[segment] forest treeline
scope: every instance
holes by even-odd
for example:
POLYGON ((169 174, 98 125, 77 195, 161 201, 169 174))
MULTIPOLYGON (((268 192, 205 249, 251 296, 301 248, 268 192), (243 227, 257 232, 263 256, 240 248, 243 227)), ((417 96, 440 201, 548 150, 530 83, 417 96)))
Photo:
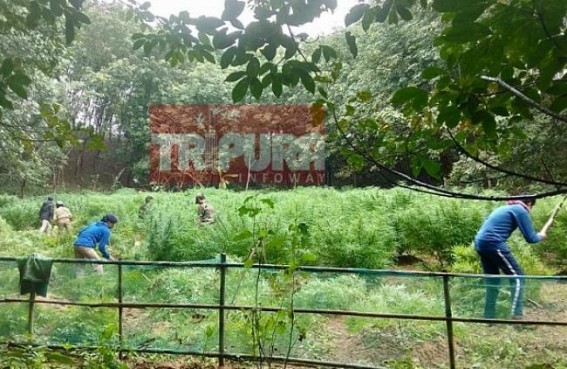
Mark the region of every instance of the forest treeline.
MULTIPOLYGON (((83 12, 91 22, 75 30, 74 42, 63 48, 65 34, 57 34, 48 26, 20 30, 9 27, 9 21, 1 23, 0 52, 6 56, 1 72, 8 75, 13 68, 6 60, 15 60, 30 78, 28 89, 20 94, 26 98, 10 102, 10 108, 2 111, 0 125, 1 151, 0 175, 2 191, 22 196, 54 189, 90 188, 95 190, 122 187, 148 187, 149 122, 148 109, 152 104, 232 103, 232 85, 225 81, 236 69, 180 59, 172 63, 165 50, 135 48, 133 35, 148 33, 148 25, 139 21, 131 9, 119 2, 84 2, 83 12)), ((422 155, 424 148, 414 144, 420 140, 412 136, 411 146, 400 151, 399 137, 415 135, 414 122, 402 113, 400 106, 391 104, 392 95, 399 89, 412 85, 430 88, 421 76, 423 70, 443 63, 435 40, 442 28, 442 19, 436 11, 416 10, 411 21, 397 24, 362 24, 348 30, 358 37, 356 60, 344 41, 345 30, 317 39, 308 38, 299 46, 305 55, 326 61, 333 79, 325 91, 326 100, 342 107, 344 118, 329 125, 328 169, 335 185, 371 185, 392 186, 397 182, 376 163, 344 154, 348 147, 345 137, 353 137, 379 150, 372 156, 408 175, 436 185, 498 187, 512 192, 526 185, 525 179, 510 173, 525 173, 559 183, 567 178, 566 168, 560 161, 565 155, 565 125, 540 113, 531 121, 516 123, 522 128, 500 143, 498 153, 480 150, 475 158, 463 154, 458 147, 442 147, 427 160, 422 155), (350 122, 347 134, 337 128, 350 122), (485 164, 507 169, 497 172, 485 164), (419 153, 417 166, 411 151, 419 153)), ((265 93, 258 99, 247 96, 243 103, 277 104, 312 103, 317 99, 300 85, 282 90, 279 97, 265 93)), ((223 55, 219 50, 214 56, 219 60, 223 55)))

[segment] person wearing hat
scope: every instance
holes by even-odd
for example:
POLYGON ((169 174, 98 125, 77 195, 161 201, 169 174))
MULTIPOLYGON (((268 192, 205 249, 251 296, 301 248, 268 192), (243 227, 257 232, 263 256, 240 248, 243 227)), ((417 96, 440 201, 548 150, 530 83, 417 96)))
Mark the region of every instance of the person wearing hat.
POLYGON ((198 218, 198 224, 211 224, 215 222, 215 212, 214 207, 208 204, 203 194, 198 194, 196 197, 195 202, 198 206, 197 212, 198 218))
MULTIPOLYGON (((111 231, 118 220, 113 214, 106 214, 101 220, 93 223, 81 229, 74 243, 74 248, 75 258, 82 259, 100 259, 95 250, 98 243, 98 248, 103 257, 108 260, 115 260, 110 254, 106 245, 110 246, 110 241, 111 231)), ((103 265, 99 264, 92 264, 96 273, 103 273, 103 265)), ((80 269, 81 273, 83 273, 83 264, 80 269)))
POLYGON ((51 222, 54 216, 54 210, 53 199, 50 195, 42 205, 39 211, 39 217, 41 224, 39 231, 42 235, 43 234, 49 235, 51 230, 51 222))
POLYGON ((73 217, 70 211, 64 204, 62 201, 56 201, 56 208, 54 213, 54 217, 59 230, 60 231, 64 230, 69 232, 71 229, 71 222, 73 217))

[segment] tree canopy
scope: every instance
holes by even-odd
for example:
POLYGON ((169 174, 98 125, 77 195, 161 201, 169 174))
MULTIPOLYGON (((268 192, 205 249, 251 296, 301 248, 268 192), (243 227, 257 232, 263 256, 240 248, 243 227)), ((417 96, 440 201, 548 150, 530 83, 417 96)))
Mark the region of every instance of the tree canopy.
POLYGON ((337 157, 344 174, 367 171, 397 185, 445 196, 479 198, 451 186, 469 183, 505 184, 507 189, 534 186, 538 198, 566 191, 567 173, 562 163, 567 104, 566 62, 567 58, 566 14, 567 2, 559 0, 391 0, 359 2, 345 17, 346 30, 314 40, 297 28, 338 7, 335 0, 226 0, 222 17, 192 17, 188 10, 166 18, 153 16, 149 2, 139 5, 133 0, 112 2, 51 0, 9 0, 1 3, 0 36, 0 134, 3 139, 0 149, 9 160, 0 165, 0 177, 38 182, 53 174, 50 170, 37 170, 31 176, 29 168, 61 167, 66 164, 69 141, 85 149, 104 150, 103 142, 117 137, 131 143, 111 148, 113 154, 126 159, 129 175, 143 177, 147 160, 147 109, 152 103, 242 102, 311 102, 326 107, 331 154, 337 157), (254 11, 255 20, 245 25, 238 19, 247 5, 254 11))
MULTIPOLYGON (((401 111, 410 133, 404 136, 392 135, 389 142, 375 140, 360 142, 347 132, 355 117, 357 122, 366 119, 366 125, 377 132, 389 123, 365 115, 358 117, 358 105, 339 106, 329 99, 328 88, 339 79, 341 65, 336 48, 322 41, 307 55, 304 35, 294 33, 294 28, 311 21, 324 12, 333 11, 337 4, 335 0, 258 0, 250 2, 256 20, 244 26, 238 19, 246 4, 243 0, 226 0, 222 18, 206 17, 191 18, 189 11, 167 19, 158 17, 158 28, 153 32, 134 35, 134 46, 149 52, 153 49, 163 50, 166 59, 174 64, 184 60, 216 62, 223 68, 237 67, 225 80, 233 83, 232 99, 240 102, 248 93, 258 100, 266 90, 279 97, 285 88, 300 85, 314 96, 315 102, 325 105, 337 128, 351 149, 350 160, 371 162, 404 183, 417 185, 425 191, 448 196, 470 197, 421 182, 392 168, 380 158, 392 145, 403 150, 411 161, 416 175, 421 170, 438 177, 440 169, 437 155, 450 148, 493 171, 501 172, 550 187, 537 196, 546 196, 564 191, 565 181, 556 180, 553 172, 538 171, 532 175, 491 164, 482 160, 484 153, 497 154, 503 159, 510 158, 517 142, 527 137, 531 121, 547 121, 561 125, 566 124, 567 86, 565 71, 567 51, 566 25, 567 3, 561 0, 509 0, 496 2, 485 0, 389 0, 355 5, 345 18, 345 42, 353 57, 359 57, 359 43, 368 35, 357 33, 356 26, 367 32, 375 23, 413 22, 418 7, 431 8, 441 15, 441 26, 434 40, 440 62, 430 66, 420 66, 420 82, 400 88, 391 96, 391 103, 401 111), (220 51, 220 57, 215 58, 215 50, 220 51)), ((359 91, 350 98, 362 103, 372 98, 366 91, 359 91)))

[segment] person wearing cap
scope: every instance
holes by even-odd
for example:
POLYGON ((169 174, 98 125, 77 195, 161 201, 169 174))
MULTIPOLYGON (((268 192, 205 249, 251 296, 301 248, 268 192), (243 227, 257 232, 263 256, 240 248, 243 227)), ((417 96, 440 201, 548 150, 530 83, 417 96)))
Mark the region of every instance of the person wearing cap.
MULTIPOLYGON (((81 229, 74 243, 74 248, 75 258, 82 259, 100 259, 95 250, 98 243, 98 248, 103 257, 108 260, 115 260, 110 254, 107 247, 110 245, 110 241, 111 231, 118 220, 113 214, 106 214, 101 220, 93 223, 81 229)), ((92 264, 97 273, 103 273, 103 266, 100 264, 92 264)), ((82 274, 83 268, 80 268, 82 274)))
MULTIPOLYGON (((547 238, 547 231, 552 222, 547 223, 538 234, 535 230, 530 217, 530 212, 537 200, 525 192, 519 198, 508 201, 506 205, 496 208, 486 219, 475 237, 474 242, 475 249, 479 256, 484 274, 491 275, 498 275, 502 272, 507 275, 521 276, 525 274, 506 242, 513 232, 518 229, 528 243, 537 243, 547 238)), ((491 319, 496 318, 496 304, 499 291, 500 278, 486 278, 486 296, 484 312, 484 317, 491 319)), ((510 283, 512 303, 511 310, 512 319, 522 319, 523 315, 522 301, 525 280, 521 277, 509 279, 510 283)))
POLYGON ((70 211, 64 204, 62 201, 55 201, 56 208, 54 214, 54 218, 58 227, 59 231, 65 230, 66 231, 71 231, 71 222, 73 217, 70 211))
POLYGON ((214 207, 208 204, 203 194, 198 194, 195 199, 195 202, 198 206, 197 210, 198 220, 198 224, 211 224, 215 222, 215 212, 214 207))
POLYGON ((42 205, 39 211, 39 217, 41 224, 39 231, 42 235, 43 234, 49 235, 51 230, 51 222, 54 216, 54 210, 53 199, 50 195, 42 205))

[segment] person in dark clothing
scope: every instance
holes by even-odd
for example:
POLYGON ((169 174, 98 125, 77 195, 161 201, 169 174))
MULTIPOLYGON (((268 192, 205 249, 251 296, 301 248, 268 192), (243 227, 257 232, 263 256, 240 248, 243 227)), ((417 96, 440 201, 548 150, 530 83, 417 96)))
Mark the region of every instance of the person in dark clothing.
POLYGON ((153 197, 151 196, 147 196, 145 199, 145 200, 144 204, 141 205, 139 209, 138 214, 139 219, 145 219, 145 217, 147 213, 151 206, 151 204, 153 201, 153 197))
MULTIPOLYGON (((98 248, 103 257, 108 260, 115 260, 108 251, 107 245, 110 245, 111 230, 118 221, 118 220, 113 214, 107 214, 100 221, 92 223, 81 230, 78 235, 74 243, 74 248, 75 258, 84 259, 100 259, 95 250, 98 243, 98 248)), ((93 267, 97 273, 103 273, 103 266, 100 264, 93 264, 93 267)), ((80 268, 80 274, 83 274, 83 268, 80 268)))
MULTIPOLYGON (((509 201, 506 205, 499 207, 492 212, 484 222, 474 239, 475 250, 479 254, 484 275, 499 275, 500 271, 507 275, 523 276, 524 272, 512 253, 506 242, 513 232, 518 228, 528 243, 537 243, 547 238, 547 231, 553 220, 548 221, 538 234, 534 229, 529 214, 536 201, 533 197, 523 193, 523 198, 509 201)), ((484 318, 496 318, 496 304, 499 291, 500 278, 486 278, 486 296, 484 312, 484 318)), ((510 278, 512 305, 512 319, 522 319, 523 313, 522 302, 525 279, 521 278, 510 278)))
POLYGON ((42 205, 39 211, 39 217, 41 224, 39 231, 40 233, 49 235, 51 230, 51 222, 54 217, 54 208, 53 199, 50 195, 42 205))

